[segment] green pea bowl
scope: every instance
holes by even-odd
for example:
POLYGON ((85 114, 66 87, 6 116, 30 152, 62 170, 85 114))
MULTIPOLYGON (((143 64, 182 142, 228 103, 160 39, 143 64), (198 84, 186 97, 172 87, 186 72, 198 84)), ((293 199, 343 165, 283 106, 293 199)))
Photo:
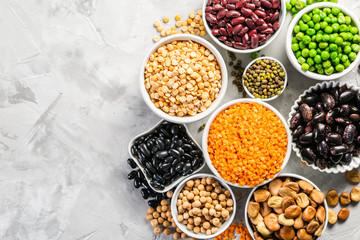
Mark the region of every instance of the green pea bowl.
POLYGON ((286 53, 294 68, 307 77, 318 80, 333 80, 341 77, 348 73, 359 64, 360 60, 360 23, 357 16, 350 10, 339 4, 328 2, 319 2, 306 7, 294 16, 289 26, 286 37, 286 53))

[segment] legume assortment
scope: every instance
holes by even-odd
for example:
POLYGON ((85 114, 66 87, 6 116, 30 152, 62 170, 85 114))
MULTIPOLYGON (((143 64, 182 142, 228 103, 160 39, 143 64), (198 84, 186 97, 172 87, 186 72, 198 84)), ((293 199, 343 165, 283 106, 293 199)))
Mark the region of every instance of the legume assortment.
POLYGON ((301 66, 302 70, 314 72, 321 74, 330 75, 337 72, 341 72, 350 66, 351 62, 355 60, 360 48, 360 36, 358 33, 358 29, 351 18, 336 7, 330 8, 324 7, 326 8, 316 8, 302 16, 298 23, 294 28, 292 42, 292 50, 301 66))
POLYGON ((248 185, 252 187, 274 177, 274 175, 280 171, 287 149, 287 135, 284 125, 276 114, 269 109, 258 103, 236 103, 219 113, 214 120, 210 127, 207 141, 208 145, 208 151, 212 164, 221 176, 227 181, 237 184, 241 186, 248 185))
POLYGON ((222 80, 221 70, 216 58, 208 49, 198 43, 190 41, 174 41, 158 48, 151 56, 145 68, 145 86, 154 105, 169 115, 178 117, 193 116, 206 110, 218 96, 221 88, 221 78, 222 80))

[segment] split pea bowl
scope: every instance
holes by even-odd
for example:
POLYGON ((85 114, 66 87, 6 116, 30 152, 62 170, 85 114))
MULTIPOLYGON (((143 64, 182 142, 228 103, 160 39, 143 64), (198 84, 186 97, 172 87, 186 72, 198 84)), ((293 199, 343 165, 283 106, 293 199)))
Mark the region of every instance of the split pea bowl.
MULTIPOLYGON (((202 148, 205 161, 210 169, 217 177, 222 179, 232 186, 240 188, 252 188, 252 187, 266 184, 278 176, 280 172, 284 169, 291 155, 291 145, 292 139, 291 132, 284 117, 272 106, 260 100, 246 98, 231 101, 219 107, 209 118, 205 126, 202 138, 202 148), (279 127, 282 138, 279 137, 275 139, 271 138, 264 139, 263 135, 259 136, 253 133, 250 133, 246 126, 235 126, 239 123, 233 124, 231 125, 236 127, 230 131, 230 134, 234 135, 238 144, 248 141, 245 136, 253 136, 260 141, 267 141, 266 146, 271 146, 276 142, 281 148, 279 147, 283 155, 275 157, 268 162, 270 165, 266 165, 266 169, 260 169, 263 171, 260 177, 256 176, 261 174, 256 171, 257 165, 266 164, 267 161, 263 158, 265 156, 258 156, 255 154, 263 154, 261 147, 257 150, 255 149, 251 149, 253 146, 251 146, 247 149, 242 149, 233 144, 230 148, 238 148, 236 154, 239 152, 246 152, 250 150, 247 154, 254 157, 250 159, 246 159, 247 162, 237 160, 236 164, 230 163, 228 157, 222 157, 222 159, 227 158, 225 162, 218 164, 219 163, 214 164, 211 158, 209 151, 213 151, 209 145, 209 135, 215 135, 211 133, 211 126, 217 121, 219 126, 219 121, 215 119, 224 112, 231 111, 229 108, 238 104, 248 104, 258 107, 242 113, 237 113, 238 115, 242 115, 243 119, 239 119, 238 123, 249 117, 249 114, 259 114, 255 111, 259 109, 269 114, 279 127), (238 181, 230 181, 229 175, 244 176, 242 175, 250 172, 252 173, 242 178, 238 177, 238 181), (245 138, 242 138, 241 132, 234 132, 235 128, 243 130, 245 138), (218 166, 230 166, 230 169, 222 169, 218 166), (273 170, 271 165, 275 165, 277 163, 277 171, 273 170), (239 184, 239 180, 244 181, 242 184, 239 184), (224 176, 224 170, 228 175, 224 176), (280 127, 282 123, 284 127, 280 127), (272 172, 271 175, 267 173, 272 172), (258 178, 256 181, 253 179, 258 178)), ((226 129, 223 129, 218 136, 223 145, 233 142, 228 139, 226 139, 221 135, 227 135, 226 129)), ((265 127, 263 134, 266 134, 265 131, 271 133, 265 136, 268 137, 272 134, 276 134, 275 129, 269 129, 265 127)), ((269 149, 268 155, 274 156, 278 153, 273 149, 269 149)), ((225 127, 230 128, 229 123, 225 122, 228 120, 222 120, 225 127)), ((271 124, 267 126, 275 126, 271 124)), ((236 159, 240 159, 238 155, 236 159)))
MULTIPOLYGON (((188 123, 197 121, 206 117, 217 108, 225 95, 227 87, 228 79, 227 68, 224 60, 219 51, 208 41, 200 37, 188 34, 179 34, 166 37, 153 45, 146 55, 142 64, 139 79, 140 92, 147 106, 158 116, 163 119, 176 123, 188 123), (152 99, 147 89, 145 82, 145 76, 148 66, 148 62, 153 54, 162 47, 175 41, 188 41, 199 44, 209 50, 216 60, 220 68, 221 78, 220 82, 221 86, 217 93, 216 92, 217 97, 213 99, 210 105, 203 111, 199 112, 194 115, 185 115, 183 116, 171 115, 160 108, 155 106, 154 99, 152 99)), ((207 77, 201 76, 201 79, 197 79, 194 88, 198 90, 188 90, 184 85, 187 101, 190 99, 197 99, 201 102, 205 102, 206 98, 202 98, 203 88, 202 84, 212 84, 214 81, 214 77, 208 72, 206 72, 207 77)), ((174 76, 175 81, 173 85, 167 86, 171 91, 176 88, 174 84, 178 85, 182 84, 177 79, 177 75, 174 76)), ((169 96, 173 93, 167 92, 167 96, 169 96)), ((208 95, 212 96, 212 92, 208 92, 208 95)), ((193 102, 184 102, 189 105, 193 102)), ((164 79, 160 81, 168 81, 168 79, 164 79)), ((172 97, 176 98, 177 93, 172 97)), ((197 70, 193 72, 200 73, 197 70)), ((172 104, 175 102, 168 102, 172 104)))

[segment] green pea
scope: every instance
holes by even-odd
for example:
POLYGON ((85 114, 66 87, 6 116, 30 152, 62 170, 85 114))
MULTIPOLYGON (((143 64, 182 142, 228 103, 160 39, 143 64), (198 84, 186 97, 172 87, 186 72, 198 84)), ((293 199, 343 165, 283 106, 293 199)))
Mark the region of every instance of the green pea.
POLYGON ((292 39, 292 43, 298 43, 298 41, 294 36, 292 39))
POLYGON ((293 49, 291 50, 295 52, 299 50, 299 44, 295 43, 293 43, 291 47, 293 49))
POLYGON ((344 61, 344 67, 347 68, 349 67, 351 63, 350 62, 348 59, 345 63, 344 61))
POLYGON ((300 29, 303 33, 304 32, 310 27, 306 24, 302 24, 301 26, 300 24, 300 29))
POLYGON ((315 63, 320 63, 322 60, 320 55, 316 55, 314 58, 315 63))
POLYGON ((320 48, 317 48, 316 50, 318 55, 319 54, 320 55, 322 51, 320 48))
POLYGON ((323 60, 328 60, 330 56, 329 52, 325 51, 324 50, 321 54, 322 61, 323 60))
POLYGON ((316 41, 316 35, 312 35, 311 37, 311 41, 314 42, 316 41))
POLYGON ((344 16, 344 14, 345 13, 341 12, 337 15, 340 16, 344 16))
POLYGON ((319 23, 321 19, 319 14, 314 14, 312 17, 313 22, 315 23, 319 23))
POLYGON ((322 64, 318 63, 316 65, 315 63, 315 68, 318 69, 322 69, 323 68, 322 64))
POLYGON ((353 37, 353 34, 349 32, 347 32, 348 40, 351 41, 352 41, 353 37))
POLYGON ((289 10, 287 11, 291 10, 292 6, 289 2, 284 3, 286 4, 286 10, 289 10))
POLYGON ((300 26, 298 25, 297 24, 294 28, 294 33, 299 33, 300 31, 300 26))
POLYGON ((307 57, 306 63, 307 61, 307 65, 308 63, 309 65, 310 66, 314 65, 314 60, 313 59, 309 57, 308 59, 307 57))
POLYGON ((303 57, 301 56, 297 59, 300 64, 302 64, 306 62, 306 59, 303 57))
POLYGON ((306 23, 304 21, 300 19, 298 23, 298 25, 301 25, 306 23))
POLYGON ((342 45, 343 41, 343 38, 339 37, 336 37, 335 40, 335 44, 340 45, 342 45))
POLYGON ((325 17, 324 21, 328 23, 331 23, 331 18, 327 16, 328 17, 325 17))
POLYGON ((351 52, 352 48, 349 46, 345 46, 343 50, 343 51, 345 54, 349 54, 351 52))
POLYGON ((317 46, 318 45, 314 42, 310 42, 308 46, 310 50, 311 49, 315 49, 317 46))
POLYGON ((353 34, 357 34, 358 30, 358 28, 356 27, 352 27, 354 26, 350 27, 350 32, 353 34))
MULTIPOLYGON (((322 21, 323 20, 324 20, 326 16, 327 16, 325 12, 320 12, 319 15, 322 21)), ((345 22, 345 17, 344 20, 345 22)))
POLYGON ((331 10, 332 14, 336 16, 342 11, 338 8, 336 6, 335 8, 334 6, 331 10))
POLYGON ((327 47, 323 50, 329 52, 330 52, 330 48, 328 47, 327 47))
POLYGON ((304 36, 304 33, 302 32, 298 32, 296 35, 297 40, 301 41, 304 36))
POLYGON ((352 44, 351 47, 353 52, 357 53, 358 51, 359 53, 360 47, 358 44, 357 44, 352 44))
POLYGON ((331 18, 335 16, 331 13, 327 15, 327 16, 331 18))
POLYGON ((324 28, 329 25, 328 24, 327 22, 321 22, 320 25, 321 29, 326 29, 324 28))
POLYGON ((326 42, 320 42, 319 44, 319 48, 323 49, 327 47, 328 47, 328 43, 326 42))
POLYGON ((338 3, 338 0, 329 0, 329 2, 336 3, 338 3))
POLYGON ((320 9, 318 8, 316 8, 312 10, 312 13, 315 14, 319 14, 320 13, 320 9))
POLYGON ((344 69, 344 65, 340 64, 338 64, 338 66, 337 64, 335 68, 337 72, 342 72, 344 69))
POLYGON ((348 31, 348 26, 344 24, 341 24, 339 28, 340 33, 341 32, 345 32, 348 31))
POLYGON ((302 50, 302 56, 305 58, 309 56, 309 49, 305 48, 302 50))
POLYGON ((309 71, 314 72, 316 70, 315 66, 310 66, 309 71))
POLYGON ((302 10, 306 5, 306 3, 301 1, 297 1, 295 4, 295 8, 299 9, 297 10, 302 10))
POLYGON ((356 34, 353 36, 353 43, 357 43, 356 44, 360 43, 360 35, 356 34))
POLYGON ((306 13, 302 16, 302 20, 305 22, 309 22, 311 19, 307 13, 306 13))
POLYGON ((322 38, 323 43, 324 42, 328 42, 330 38, 330 37, 328 34, 324 34, 322 38))
POLYGON ((310 43, 311 41, 311 37, 307 35, 306 35, 302 38, 302 42, 306 44, 306 45, 310 43))
POLYGON ((336 51, 338 47, 336 44, 332 43, 329 45, 330 52, 331 51, 336 51))
POLYGON ((300 50, 296 52, 295 55, 297 59, 301 56, 301 51, 300 50))
POLYGON ((335 42, 336 35, 335 34, 331 34, 329 38, 329 42, 333 42, 331 43, 335 42))
POLYGON ((319 33, 320 34, 324 34, 324 31, 321 29, 317 31, 317 35, 319 33))
POLYGON ((306 5, 310 5, 314 3, 314 0, 306 0, 306 5))
POLYGON ((344 41, 342 45, 342 47, 349 46, 351 46, 351 43, 348 41, 344 41))
POLYGON ((299 42, 299 45, 300 49, 303 49, 307 47, 307 46, 304 42, 300 41, 302 42, 299 42))
POLYGON ((320 74, 324 74, 324 69, 317 69, 317 72, 320 74))
POLYGON ((318 33, 317 33, 316 36, 316 41, 318 42, 322 41, 322 37, 323 39, 322 34, 318 33))
POLYGON ((324 9, 323 7, 323 12, 327 13, 325 14, 330 14, 332 12, 330 8, 326 7, 324 9))
POLYGON ((348 39, 348 34, 346 32, 342 32, 338 35, 343 38, 343 40, 347 41, 348 39))
POLYGON ((354 61, 356 58, 356 53, 355 52, 351 52, 351 54, 350 52, 348 56, 350 61, 354 61))
POLYGON ((346 55, 342 55, 341 60, 340 58, 341 62, 346 62, 348 60, 348 56, 346 55))
POLYGON ((325 71, 324 71, 326 75, 330 75, 334 72, 334 68, 331 66, 327 68, 325 68, 325 71))
POLYGON ((339 57, 337 57, 331 60, 332 64, 336 66, 337 65, 341 62, 340 61, 339 57))
POLYGON ((302 70, 306 71, 310 68, 309 64, 305 63, 301 63, 303 64, 301 66, 302 70))
POLYGON ((328 60, 327 60, 322 63, 323 67, 323 68, 327 68, 331 66, 331 62, 328 60))
POLYGON ((314 23, 311 19, 308 23, 307 21, 308 26, 311 28, 313 28, 315 24, 314 23))
POLYGON ((352 20, 349 16, 345 16, 345 24, 350 25, 352 21, 352 20))
MULTIPOLYGON (((295 14, 296 14, 301 10, 296 9, 298 8, 293 7, 291 10, 292 13, 295 14)), ((295 15, 293 15, 293 16, 294 16, 295 15)))
POLYGON ((314 57, 316 56, 316 50, 314 49, 310 49, 309 52, 309 56, 313 58, 314 57))
POLYGON ((316 31, 320 29, 320 23, 316 23, 314 26, 314 28, 316 31))
POLYGON ((326 26, 324 30, 325 33, 331 34, 333 32, 333 28, 330 26, 326 26))
POLYGON ((344 24, 345 22, 345 17, 340 15, 338 18, 338 23, 340 24, 344 24))
POLYGON ((290 0, 290 4, 293 6, 296 4, 297 0, 290 0))
POLYGON ((335 16, 331 17, 331 23, 337 23, 337 17, 333 17, 335 16))
POLYGON ((330 58, 333 59, 337 58, 338 54, 337 52, 331 52, 330 54, 330 58))

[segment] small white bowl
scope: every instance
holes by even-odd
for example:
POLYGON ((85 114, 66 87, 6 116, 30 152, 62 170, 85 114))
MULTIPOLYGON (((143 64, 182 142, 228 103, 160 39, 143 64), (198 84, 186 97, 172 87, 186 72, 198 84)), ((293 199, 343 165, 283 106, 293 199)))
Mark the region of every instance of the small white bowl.
POLYGON ((161 118, 176 123, 188 123, 200 120, 208 115, 218 107, 224 96, 227 88, 228 78, 227 68, 224 59, 220 53, 211 43, 204 39, 200 37, 188 34, 179 34, 175 35, 172 35, 165 38, 153 45, 146 55, 142 64, 140 72, 139 81, 141 94, 145 102, 150 109, 157 115, 161 118), (221 83, 221 88, 218 96, 212 103, 209 108, 204 111, 193 116, 187 116, 181 117, 175 116, 171 116, 160 109, 155 107, 154 103, 151 100, 148 92, 145 87, 144 81, 145 81, 144 77, 145 67, 152 53, 156 51, 159 47, 165 44, 170 43, 174 41, 185 41, 190 40, 198 43, 202 45, 210 51, 216 58, 220 67, 222 76, 221 83))
MULTIPOLYGON (((148 130, 140 134, 135 137, 129 142, 128 149, 129 154, 134 160, 138 167, 143 173, 149 185, 155 192, 162 193, 166 192, 170 190, 177 185, 177 184, 188 176, 182 176, 167 186, 162 190, 159 190, 152 187, 150 183, 151 179, 149 179, 146 175, 144 171, 144 168, 139 161, 138 158, 131 153, 131 148, 134 144, 135 140, 147 134, 152 132, 165 121, 163 120, 159 121, 155 126, 148 130)), ((201 147, 199 145, 192 136, 188 129, 187 129, 186 125, 182 124, 182 125, 185 129, 188 136, 197 146, 201 151, 201 147)), ((205 160, 200 166, 199 168, 195 170, 192 174, 194 174, 200 171, 205 165, 205 160)))
POLYGON ((360 23, 358 19, 358 16, 348 9, 340 4, 328 2, 320 2, 308 6, 300 11, 292 20, 288 28, 286 39, 286 53, 291 63, 295 69, 305 76, 313 79, 322 81, 325 80, 330 80, 337 79, 345 75, 351 71, 355 67, 359 64, 360 60, 360 55, 358 52, 356 59, 351 63, 349 67, 338 73, 334 73, 330 75, 324 75, 309 71, 305 71, 301 69, 301 66, 298 62, 291 48, 293 35, 293 30, 295 26, 303 15, 308 12, 316 8, 320 8, 329 7, 329 8, 336 7, 340 9, 343 12, 348 15, 352 18, 354 24, 360 29, 360 23))
POLYGON ((284 87, 280 94, 278 95, 276 95, 270 98, 264 99, 260 98, 256 98, 253 94, 250 93, 244 83, 244 78, 242 78, 242 81, 243 87, 248 96, 249 96, 254 99, 258 99, 264 101, 270 101, 275 99, 279 97, 284 91, 286 87, 288 79, 287 73, 285 68, 283 64, 278 60, 272 57, 262 57, 255 59, 248 64, 243 73, 243 77, 244 77, 249 67, 250 69, 251 65, 255 63, 255 61, 263 59, 268 59, 276 61, 283 69, 285 73, 285 76, 284 87))
MULTIPOLYGON (((210 127, 213 121, 217 116, 221 112, 228 107, 235 104, 240 102, 243 103, 252 103, 254 102, 262 105, 266 107, 275 113, 279 118, 284 125, 286 130, 287 136, 288 141, 286 154, 283 161, 280 171, 273 177, 276 178, 285 167, 290 157, 291 153, 291 145, 292 139, 291 132, 285 119, 274 107, 260 100, 256 99, 242 98, 244 99, 237 99, 224 104, 215 111, 210 117, 206 123, 203 133, 202 140, 202 145, 203 153, 205 161, 210 169, 217 177, 222 179, 228 184, 235 187, 242 188, 252 188, 248 185, 240 186, 239 184, 235 184, 227 181, 221 177, 221 176, 212 164, 212 162, 210 158, 207 150, 208 146, 207 141, 210 127)), ((273 179, 269 179, 258 185, 259 186, 266 184, 273 179)))
POLYGON ((253 49, 248 49, 242 50, 227 46, 215 37, 212 33, 212 31, 206 20, 205 15, 205 9, 207 5, 208 0, 204 0, 202 10, 202 16, 204 23, 205 28, 207 33, 212 39, 215 42, 221 47, 229 51, 237 53, 250 53, 258 51, 268 46, 279 34, 284 24, 286 16, 286 11, 285 0, 280 0, 281 6, 279 17, 279 21, 280 27, 276 31, 264 44, 253 49))
POLYGON ((236 213, 236 199, 234 194, 230 187, 221 179, 213 175, 204 173, 200 173, 188 177, 181 182, 177 187, 174 192, 171 201, 171 212, 173 219, 180 230, 186 234, 190 237, 198 239, 206 239, 213 238, 219 235, 227 229, 233 221, 234 218, 236 213), (209 235, 208 235, 201 233, 196 234, 196 233, 191 230, 188 230, 186 226, 183 224, 178 222, 177 218, 178 214, 176 203, 178 199, 178 196, 180 192, 183 188, 187 181, 192 179, 199 178, 203 178, 206 177, 211 177, 218 181, 222 186, 223 187, 231 193, 231 197, 233 201, 233 210, 231 214, 229 219, 225 221, 219 229, 217 233, 209 235))
MULTIPOLYGON (((290 126, 290 121, 292 117, 296 114, 297 109, 299 108, 301 99, 306 95, 310 93, 312 93, 321 89, 327 89, 333 87, 339 87, 345 85, 350 89, 357 91, 359 92, 360 88, 346 82, 328 81, 329 82, 325 82, 319 83, 315 85, 304 91, 295 102, 293 106, 292 106, 289 114, 288 123, 290 126)), ((338 165, 336 167, 330 168, 321 169, 314 164, 310 164, 306 161, 305 161, 301 155, 300 150, 296 145, 296 143, 292 142, 292 147, 297 156, 307 165, 312 167, 312 168, 321 171, 319 172, 334 173, 339 173, 339 172, 343 173, 347 171, 349 171, 360 166, 360 157, 358 156, 354 156, 350 164, 342 166, 338 165)))
MULTIPOLYGON (((245 207, 245 220, 246 226, 249 232, 253 239, 255 239, 254 234, 254 233, 251 222, 250 222, 248 217, 247 214, 248 205, 253 195, 253 194, 260 186, 253 188, 247 199, 245 207)), ((297 174, 287 173, 283 173, 279 175, 278 178, 289 177, 301 180, 304 180, 314 186, 314 188, 320 191, 321 191, 315 184, 308 179, 304 177, 297 174)), ((327 226, 328 220, 328 206, 326 200, 324 200, 325 215, 324 226, 322 231, 322 235, 325 231, 327 226)), ((314 238, 316 239, 320 238, 319 236, 318 238, 314 238)))

